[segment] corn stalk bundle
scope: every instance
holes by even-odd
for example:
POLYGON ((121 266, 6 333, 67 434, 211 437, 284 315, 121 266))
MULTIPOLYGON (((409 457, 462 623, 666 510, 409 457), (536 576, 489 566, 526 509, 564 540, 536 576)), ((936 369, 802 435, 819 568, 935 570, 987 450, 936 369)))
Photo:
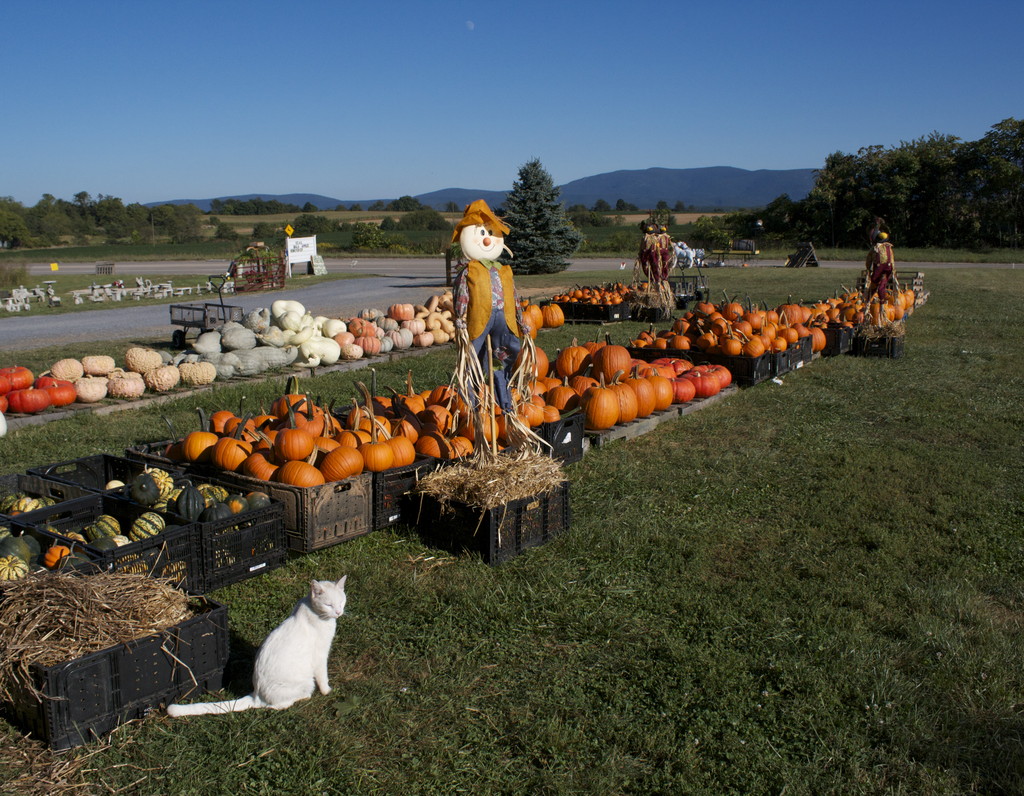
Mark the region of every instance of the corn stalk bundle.
MULTIPOLYGON (((496 435, 487 431, 495 427, 496 400, 493 377, 493 358, 489 338, 487 342, 488 374, 483 373, 483 368, 469 338, 468 330, 461 328, 456 330, 456 364, 450 384, 459 394, 472 417, 476 442, 473 452, 473 460, 494 460, 498 455, 496 435), (487 444, 487 437, 491 437, 491 443, 487 444)), ((510 411, 504 412, 506 448, 513 451, 524 450, 538 452, 547 444, 524 422, 519 412, 522 405, 532 394, 531 380, 536 367, 536 347, 529 334, 524 333, 519 361, 509 381, 509 389, 515 403, 510 411)))

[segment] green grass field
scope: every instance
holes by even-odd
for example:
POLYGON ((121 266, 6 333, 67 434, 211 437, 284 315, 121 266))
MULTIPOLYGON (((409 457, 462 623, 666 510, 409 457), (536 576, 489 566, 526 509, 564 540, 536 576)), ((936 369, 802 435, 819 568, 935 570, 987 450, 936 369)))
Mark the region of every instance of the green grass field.
MULTIPOLYGON (((333 691, 286 710, 172 720, 160 714, 117 731, 103 744, 54 757, 0 721, 0 793, 46 793, 82 782, 81 793, 266 794, 915 794, 1019 794, 1024 777, 1024 669, 1021 664, 1024 593, 1021 333, 1013 320, 1024 305, 1021 270, 928 271, 929 301, 909 319, 904 359, 838 357, 816 361, 776 383, 766 382, 633 440, 603 445, 569 468, 573 518, 566 534, 498 568, 428 547, 411 527, 399 527, 291 560, 284 568, 213 593, 229 607, 234 646, 226 693, 247 694, 252 651, 305 591, 309 578, 349 576, 349 606, 330 656, 333 691)), ((181 429, 196 421, 194 407, 257 406, 281 386, 224 387, 200 399, 25 429, 0 440, 0 470, 8 472, 160 438, 165 414, 181 429)), ((724 269, 711 275, 713 290, 778 304, 787 298, 821 298, 855 279, 855 270, 724 269)), ((409 367, 419 387, 446 382, 454 356, 439 352, 377 368, 378 385, 400 386, 409 367)), ((313 393, 348 400, 361 373, 320 375, 305 385, 313 393)), ((538 341, 549 352, 599 331, 582 325, 543 333, 538 341)), ((625 324, 601 328, 622 343, 640 326, 625 324)))

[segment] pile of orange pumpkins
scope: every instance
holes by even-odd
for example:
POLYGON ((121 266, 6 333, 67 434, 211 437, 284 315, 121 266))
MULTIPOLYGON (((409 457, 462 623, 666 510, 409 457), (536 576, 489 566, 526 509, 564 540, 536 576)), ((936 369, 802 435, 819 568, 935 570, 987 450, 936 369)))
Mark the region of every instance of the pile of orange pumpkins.
POLYGON ((886 302, 866 304, 859 293, 849 292, 811 304, 803 304, 790 301, 774 308, 747 306, 734 299, 719 303, 701 302, 674 321, 671 328, 654 333, 653 329, 639 334, 630 344, 637 348, 649 347, 677 351, 697 350, 709 353, 731 356, 759 357, 767 352, 783 352, 805 337, 811 337, 811 352, 821 352, 827 345, 825 330, 829 325, 855 327, 870 317, 877 325, 883 317, 889 321, 900 320, 913 311, 915 300, 913 289, 902 291, 890 291, 886 302))
POLYGON ((553 362, 548 363, 538 348, 538 374, 534 382, 534 394, 531 401, 542 407, 552 407, 561 414, 578 410, 583 412, 585 429, 600 431, 669 409, 672 405, 712 397, 732 383, 732 373, 722 365, 696 365, 685 359, 667 356, 647 362, 633 358, 625 346, 606 341, 575 342, 558 352, 553 362))
POLYGON ((631 288, 623 283, 619 282, 601 286, 576 286, 570 290, 552 296, 552 302, 559 304, 571 304, 578 303, 594 305, 616 305, 628 300, 631 288))
MULTIPOLYGON (((419 457, 454 460, 472 453, 479 440, 471 413, 457 392, 446 384, 419 391, 413 387, 410 375, 404 388, 387 395, 373 395, 361 384, 362 397, 344 412, 317 405, 292 382, 265 413, 249 417, 224 408, 201 420, 201 427, 168 445, 162 454, 171 461, 201 465, 224 472, 236 472, 260 480, 309 487, 340 480, 365 472, 382 472, 414 463, 419 457)), ((633 359, 626 348, 606 340, 571 345, 558 351, 553 361, 539 346, 531 396, 520 402, 519 417, 532 429, 580 411, 586 429, 603 430, 663 411, 674 405, 714 395, 731 383, 731 372, 720 365, 694 365, 686 360, 667 357, 650 363, 633 359)), ((492 420, 481 425, 486 444, 504 444, 505 421, 501 409, 496 409, 492 420)))

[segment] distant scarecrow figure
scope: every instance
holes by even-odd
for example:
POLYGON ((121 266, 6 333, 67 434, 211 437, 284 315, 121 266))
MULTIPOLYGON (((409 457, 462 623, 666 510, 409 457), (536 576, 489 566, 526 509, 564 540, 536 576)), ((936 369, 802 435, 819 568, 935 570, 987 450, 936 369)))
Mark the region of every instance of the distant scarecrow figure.
POLYGON ((870 302, 876 294, 881 302, 886 302, 889 281, 896 282, 893 246, 888 239, 888 234, 883 227, 884 223, 881 218, 876 218, 875 222, 869 233, 871 248, 868 253, 865 264, 866 274, 866 301, 870 302))
MULTIPOLYGON (((512 255, 503 238, 510 230, 491 210, 484 200, 476 200, 467 206, 453 233, 452 242, 458 241, 469 263, 457 273, 453 285, 454 320, 459 338, 467 338, 481 366, 483 374, 487 374, 491 360, 489 354, 501 364, 501 369, 493 371, 495 400, 502 410, 509 411, 513 405, 510 384, 523 341, 529 339, 530 328, 524 321, 511 267, 497 262, 496 258, 504 251, 512 255)), ((475 391, 470 391, 470 399, 475 401, 475 391)))
POLYGON ((657 223, 653 220, 649 220, 640 224, 644 234, 637 260, 643 274, 652 285, 659 285, 666 280, 676 260, 675 250, 666 225, 657 223))

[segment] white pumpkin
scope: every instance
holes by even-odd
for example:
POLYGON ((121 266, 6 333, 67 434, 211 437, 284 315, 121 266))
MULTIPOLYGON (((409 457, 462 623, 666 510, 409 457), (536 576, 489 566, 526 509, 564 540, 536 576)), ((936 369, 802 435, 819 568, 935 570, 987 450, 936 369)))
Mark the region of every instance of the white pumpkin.
POLYGON ((75 382, 76 393, 78 402, 87 403, 96 402, 102 400, 107 396, 108 390, 108 379, 104 376, 85 376, 75 382))

